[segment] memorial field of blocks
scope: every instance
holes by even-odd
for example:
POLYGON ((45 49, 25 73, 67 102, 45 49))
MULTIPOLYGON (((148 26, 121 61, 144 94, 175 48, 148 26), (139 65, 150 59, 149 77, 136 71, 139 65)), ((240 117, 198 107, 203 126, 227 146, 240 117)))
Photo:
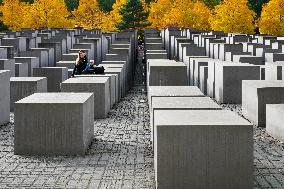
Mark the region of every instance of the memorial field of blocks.
MULTIPOLYGON (((208 188, 208 189, 231 188, 245 189, 254 187, 254 132, 256 127, 266 128, 266 133, 284 143, 284 37, 257 35, 249 35, 219 32, 207 32, 191 29, 178 29, 168 28, 163 30, 149 29, 144 30, 145 41, 144 46, 145 88, 147 92, 145 103, 149 108, 149 122, 142 129, 150 129, 149 149, 154 153, 153 164, 155 187, 159 189, 208 188), (240 105, 242 110, 241 115, 222 108, 223 104, 233 104, 240 105)), ((121 101, 125 99, 134 85, 134 75, 137 68, 138 38, 137 31, 105 33, 97 30, 88 30, 81 28, 74 29, 48 29, 0 32, 0 126, 10 123, 10 114, 14 114, 14 154, 27 157, 40 156, 69 156, 78 155, 84 157, 91 144, 96 142, 94 134, 94 121, 108 119, 110 111, 121 101), (105 67, 105 74, 91 74, 71 76, 79 50, 87 51, 89 60, 94 60, 96 65, 105 67)), ((129 106, 138 106, 136 103, 129 106)))

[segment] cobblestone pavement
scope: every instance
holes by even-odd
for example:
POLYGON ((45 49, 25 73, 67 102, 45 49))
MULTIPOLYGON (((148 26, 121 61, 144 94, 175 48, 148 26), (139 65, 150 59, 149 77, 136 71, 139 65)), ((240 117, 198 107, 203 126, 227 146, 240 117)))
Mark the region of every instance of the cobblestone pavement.
MULTIPOLYGON (((13 114, 11 114, 11 123, 0 127, 0 188, 14 188, 18 187, 25 188, 102 188, 116 189, 132 188, 137 189, 144 188, 150 189, 154 188, 153 152, 150 143, 149 116, 146 97, 143 84, 142 66, 140 64, 137 69, 135 83, 136 87, 132 88, 128 95, 117 104, 113 108, 106 119, 98 120, 94 121, 95 131, 95 138, 85 156, 61 156, 57 157, 29 156, 18 156, 13 154, 13 114)), ((265 129, 255 127, 254 132, 255 149, 254 156, 255 177, 254 182, 255 188, 284 188, 284 145, 271 137, 265 133, 265 129)), ((241 114, 241 109, 240 105, 221 105, 225 109, 229 109, 241 114)))
MULTIPOLYGON (((255 126, 254 129, 254 184, 255 188, 271 188, 284 189, 284 144, 270 136, 265 132, 265 128, 260 128, 255 126)), ((241 105, 222 105, 223 109, 228 109, 237 113, 242 117, 241 109, 241 105)))

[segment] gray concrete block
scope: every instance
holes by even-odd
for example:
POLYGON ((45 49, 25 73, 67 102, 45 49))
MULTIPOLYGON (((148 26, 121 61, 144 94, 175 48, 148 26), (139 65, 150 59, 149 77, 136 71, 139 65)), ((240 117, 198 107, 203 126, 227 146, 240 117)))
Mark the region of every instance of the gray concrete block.
POLYGON ((168 110, 221 110, 222 108, 210 98, 208 97, 203 97, 195 96, 191 97, 185 96, 153 96, 151 103, 150 114, 150 125, 151 129, 152 141, 154 140, 153 136, 155 131, 153 127, 153 124, 155 119, 154 114, 155 116, 155 111, 168 110))
POLYGON ((15 76, 18 77, 28 77, 28 64, 20 63, 15 63, 15 76))
POLYGON ((284 104, 267 104, 266 107, 266 132, 273 137, 283 142, 284 142, 284 124, 283 126, 284 120, 284 104))
POLYGON ((128 74, 126 69, 126 65, 124 64, 101 64, 97 66, 102 66, 106 69, 105 70, 111 71, 114 67, 114 69, 117 68, 121 68, 122 76, 123 76, 122 91, 124 92, 123 95, 125 96, 127 91, 130 89, 129 83, 126 81, 130 79, 127 74, 128 74))
POLYGON ((266 62, 265 65, 265 80, 283 80, 284 78, 284 61, 280 62, 266 62))
POLYGON ((39 43, 38 46, 40 48, 53 48, 54 50, 54 63, 61 60, 62 56, 62 50, 61 43, 59 42, 46 42, 42 43, 39 43))
POLYGON ((93 138, 94 134, 93 113, 94 115, 94 98, 92 93, 36 93, 21 100, 15 103, 14 153, 21 155, 84 155, 88 148, 93 138))
POLYGON ((164 49, 164 47, 163 43, 146 43, 145 46, 146 49, 149 50, 160 50, 164 49))
POLYGON ((284 53, 265 53, 265 61, 268 62, 269 62, 284 61, 284 53))
POLYGON ((94 93, 94 118, 106 118, 108 113, 110 110, 110 87, 109 78, 105 78, 81 77, 77 77, 75 78, 71 78, 61 83, 61 91, 64 92, 90 92, 94 93))
POLYGON ((148 85, 151 86, 184 86, 188 85, 187 72, 187 68, 185 64, 181 62, 170 61, 165 59, 149 59, 148 62, 149 67, 148 80, 148 85))
POLYGON ((224 62, 226 63, 221 63, 215 64, 215 98, 219 103, 240 104, 242 103, 242 81, 245 80, 260 80, 260 67, 258 66, 242 63, 230 63, 224 62))
POLYGON ((26 97, 35 93, 43 92, 47 92, 47 78, 45 77, 13 77, 11 78, 10 79, 10 93, 11 97, 10 102, 10 111, 13 112, 14 110, 14 103, 26 97))
POLYGON ((92 77, 96 78, 105 77, 109 78, 110 84, 110 108, 112 108, 112 107, 115 103, 119 101, 118 90, 119 85, 118 80, 118 75, 116 74, 92 74, 88 75, 76 75, 76 77, 92 77))
POLYGON ((185 188, 206 188, 210 189, 221 188, 253 188, 253 126, 247 121, 230 111, 218 110, 163 110, 161 111, 155 111, 155 120, 154 124, 156 132, 154 134, 154 164, 156 183, 156 188, 160 189, 185 188))
POLYGON ((122 68, 106 68, 104 73, 107 74, 116 74, 118 79, 118 95, 120 100, 123 96, 124 98, 125 92, 124 90, 123 92, 123 84, 125 80, 125 76, 123 74, 122 68))
POLYGON ((207 88, 208 72, 208 66, 201 66, 200 69, 200 74, 199 72, 200 78, 199 82, 200 86, 200 89, 203 94, 207 95, 207 88))
POLYGON ((154 53, 150 52, 152 53, 147 52, 146 54, 146 58, 149 59, 167 59, 167 53, 154 53))
POLYGON ((284 103, 284 82, 282 81, 265 81, 262 80, 258 81, 243 81, 242 84, 242 113, 244 117, 245 117, 257 126, 261 127, 265 127, 266 121, 266 104, 277 104, 284 103))
POLYGON ((27 50, 26 38, 24 37, 19 37, 15 38, 2 38, 1 41, 1 45, 6 46, 13 46, 15 47, 17 52, 22 52, 27 50))
POLYGON ((247 63, 255 65, 264 65, 265 63, 264 59, 263 57, 259 57, 247 55, 233 55, 233 62, 247 63))
POLYGON ((71 53, 67 54, 63 54, 62 57, 62 61, 74 61, 75 62, 78 57, 78 53, 71 53))
POLYGON ((60 61, 56 62, 56 67, 67 67, 69 69, 73 69, 75 65, 75 61, 77 60, 72 60, 74 61, 60 61))
POLYGON ((43 67, 39 68, 34 68, 33 73, 34 73, 34 77, 46 77, 47 79, 47 92, 60 92, 60 84, 64 81, 68 79, 68 68, 64 67, 43 67))
POLYGON ((202 97, 205 95, 195 86, 149 86, 147 93, 149 108, 151 108, 152 104, 152 98, 157 97, 171 96, 178 97, 202 97))
POLYGON ((54 48, 31 48, 31 51, 34 52, 38 52, 38 53, 43 51, 43 52, 47 53, 47 59, 45 59, 45 56, 40 56, 43 58, 39 61, 41 61, 41 67, 45 67, 44 65, 51 67, 55 66, 55 62, 54 59, 55 55, 55 51, 54 48))
POLYGON ((10 122, 10 76, 11 74, 9 70, 0 70, 0 108, 0 125, 2 125, 10 122))
POLYGON ((15 60, 13 59, 0 59, 0 70, 10 70, 11 77, 15 77, 15 60))
POLYGON ((219 52, 219 59, 221 60, 225 60, 226 56, 226 52, 232 52, 234 54, 242 53, 243 52, 243 48, 242 44, 227 44, 221 43, 219 49, 220 47, 219 52))
POLYGON ((203 66, 208 66, 208 64, 209 64, 213 61, 214 61, 213 59, 209 58, 194 58, 190 59, 190 71, 189 69, 190 75, 190 85, 201 87, 200 86, 199 82, 200 78, 200 74, 199 76, 200 71, 200 67, 203 66))
POLYGON ((35 68, 39 68, 39 58, 37 57, 15 57, 15 62, 18 63, 23 63, 28 64, 28 76, 31 77, 33 76, 33 69, 35 68))

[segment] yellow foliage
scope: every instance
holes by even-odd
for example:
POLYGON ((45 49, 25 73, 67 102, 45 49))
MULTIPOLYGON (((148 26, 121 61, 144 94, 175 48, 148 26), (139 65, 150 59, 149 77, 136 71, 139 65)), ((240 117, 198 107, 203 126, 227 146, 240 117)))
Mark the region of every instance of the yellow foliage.
POLYGON ((233 32, 252 34, 253 33, 255 28, 254 23, 255 12, 249 9, 247 0, 224 0, 221 4, 216 6, 212 15, 209 19, 211 26, 212 29, 216 31, 233 32))
POLYGON ((211 13, 211 11, 204 3, 199 1, 195 2, 193 2, 190 0, 176 0, 175 5, 172 9, 171 11, 168 15, 168 17, 167 21, 168 25, 176 25, 177 27, 184 28, 192 28, 204 30, 209 30, 210 28, 209 21, 209 17, 211 13))
POLYGON ((73 25, 72 21, 67 18, 71 15, 70 14, 65 4, 64 0, 35 0, 33 4, 31 4, 27 14, 27 25, 28 25, 32 28, 40 28, 47 27, 52 28, 69 27, 73 27, 73 25))
POLYGON ((116 0, 116 1, 113 5, 112 7, 113 9, 110 13, 111 16, 116 23, 118 23, 122 21, 122 17, 119 13, 119 9, 124 5, 125 5, 127 0, 116 0))
POLYGON ((263 9, 262 10, 261 16, 258 24, 259 24, 260 33, 264 34, 275 35, 284 35, 284 0, 270 0, 268 4, 264 5, 263 9))
POLYGON ((14 30, 18 30, 16 31, 22 30, 20 29, 26 26, 24 26, 25 16, 26 18, 25 13, 28 6, 27 4, 23 3, 22 3, 18 0, 5 0, 0 8, 1 11, 3 15, 0 20, 4 22, 3 23, 9 27, 9 29, 14 30))
POLYGON ((103 31, 114 31, 115 29, 115 22, 113 18, 111 17, 109 13, 106 13, 101 10, 97 1, 98 0, 90 0, 79 0, 79 5, 77 9, 73 11, 73 16, 74 14, 76 24, 82 27, 84 27, 90 29, 99 29, 103 31))
POLYGON ((167 18, 164 17, 171 11, 171 10, 173 6, 173 1, 171 0, 157 0, 156 2, 152 2, 150 5, 150 12, 148 20, 151 24, 152 23, 151 27, 159 29, 165 28, 167 25, 167 18))
POLYGON ((204 30, 209 30, 210 28, 209 21, 208 21, 211 11, 204 3, 199 1, 195 2, 188 0, 177 0, 173 1, 167 0, 158 0, 157 2, 151 3, 150 8, 150 15, 148 20, 152 23, 152 27, 159 29, 171 26, 173 27, 190 28, 194 28, 204 30))

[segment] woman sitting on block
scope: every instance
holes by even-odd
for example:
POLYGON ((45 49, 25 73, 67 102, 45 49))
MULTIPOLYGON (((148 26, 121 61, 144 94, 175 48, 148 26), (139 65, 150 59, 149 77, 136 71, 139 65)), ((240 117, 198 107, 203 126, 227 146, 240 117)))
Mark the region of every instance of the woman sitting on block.
POLYGON ((82 73, 85 69, 88 63, 87 54, 85 51, 81 50, 80 50, 78 55, 78 59, 77 57, 74 68, 72 73, 72 77, 74 77, 75 73, 77 75, 83 74, 82 73))

